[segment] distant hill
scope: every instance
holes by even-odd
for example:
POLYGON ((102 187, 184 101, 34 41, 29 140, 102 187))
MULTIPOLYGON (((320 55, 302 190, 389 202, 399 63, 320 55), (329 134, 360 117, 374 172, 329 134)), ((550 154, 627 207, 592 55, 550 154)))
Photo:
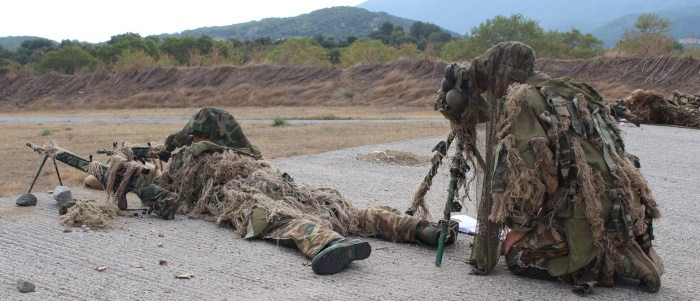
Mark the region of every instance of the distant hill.
MULTIPOLYGON (((672 24, 672 29, 670 33, 676 40, 687 38, 700 38, 700 5, 655 11, 651 12, 657 14, 661 17, 670 20, 672 24)), ((606 47, 614 46, 619 40, 625 28, 632 28, 640 13, 633 13, 617 18, 602 26, 590 32, 605 42, 606 47)))
MULTIPOLYGON (((377 12, 381 11, 400 17, 430 22, 447 29, 463 34, 470 32, 471 28, 477 26, 481 23, 498 15, 509 16, 516 13, 520 13, 525 17, 539 21, 541 26, 546 30, 554 30, 567 31, 574 27, 584 32, 592 32, 618 18, 632 14, 647 13, 661 11, 680 11, 685 17, 676 21, 672 20, 677 26, 687 27, 679 24, 689 19, 700 20, 700 9, 689 10, 689 7, 698 5, 698 0, 677 0, 669 1, 647 0, 555 0, 521 1, 491 0, 493 1, 473 0, 458 1, 450 0, 368 0, 356 6, 377 12)), ((673 31, 674 37, 679 38, 673 31)))
MULTIPOLYGON (((251 40, 264 37, 269 37, 274 40, 300 36, 310 36, 321 35, 325 37, 332 37, 337 40, 345 40, 348 36, 365 37, 370 33, 374 31, 387 21, 402 27, 406 33, 416 20, 397 17, 383 12, 371 12, 363 8, 351 7, 332 7, 293 17, 281 18, 271 18, 225 26, 206 27, 183 31, 176 34, 169 34, 169 36, 180 36, 205 34, 216 39, 226 39, 233 38, 241 40, 251 40)), ((459 33, 449 32, 454 35, 459 36, 459 33)))
POLYGON ((15 51, 20 47, 22 42, 26 40, 40 39, 42 37, 30 36, 7 36, 5 37, 0 37, 0 45, 11 51, 15 51))

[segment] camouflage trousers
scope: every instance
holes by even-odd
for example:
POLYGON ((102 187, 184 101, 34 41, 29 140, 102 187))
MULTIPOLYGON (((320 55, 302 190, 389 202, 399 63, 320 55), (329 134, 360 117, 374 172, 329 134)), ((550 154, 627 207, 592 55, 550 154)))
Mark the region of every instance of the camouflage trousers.
POLYGON ((547 223, 539 222, 535 222, 532 230, 527 233, 525 237, 515 244, 513 246, 512 250, 521 252, 519 256, 519 260, 523 266, 535 266, 546 270, 548 260, 560 257, 569 253, 569 248, 566 239, 566 233, 557 222, 547 223))
POLYGON ((133 191, 140 199, 143 205, 151 208, 152 212, 165 219, 169 220, 174 219, 174 216, 180 204, 180 199, 178 195, 174 193, 164 189, 157 185, 149 182, 142 177, 137 182, 133 191))
MULTIPOLYGON (((276 241, 278 244, 297 248, 311 259, 330 242, 334 240, 343 238, 343 236, 328 228, 307 220, 283 218, 277 221, 269 223, 262 233, 262 238, 276 241)), ((415 233, 417 224, 421 219, 404 214, 393 208, 385 206, 376 206, 358 210, 357 216, 360 228, 369 235, 396 242, 415 242, 415 233)))
POLYGON ((569 254, 569 248, 566 240, 565 231, 556 223, 547 224, 540 222, 534 222, 534 228, 525 235, 521 240, 514 244, 510 251, 505 257, 508 268, 511 272, 517 275, 538 279, 543 279, 554 280, 558 278, 550 275, 547 269, 547 264, 549 260, 569 254))
MULTIPOLYGON (((267 221, 267 213, 259 208, 251 208, 248 212, 249 228, 247 238, 261 238, 275 240, 280 244, 298 248, 304 254, 311 258, 330 242, 343 237, 331 229, 307 220, 287 218, 283 218, 272 221, 267 221)), ((422 220, 405 214, 393 208, 386 206, 376 206, 358 210, 357 217, 359 228, 366 234, 395 242, 415 242, 415 235, 417 224, 422 220)), ((181 201, 178 195, 146 181, 139 181, 133 192, 138 195, 144 206, 152 207, 152 212, 166 219, 173 219, 181 201)))

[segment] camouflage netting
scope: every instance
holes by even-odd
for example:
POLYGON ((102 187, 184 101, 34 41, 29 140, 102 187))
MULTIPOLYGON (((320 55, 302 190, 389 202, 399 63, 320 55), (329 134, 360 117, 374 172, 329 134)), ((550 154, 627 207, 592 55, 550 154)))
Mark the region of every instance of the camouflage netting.
POLYGON ((110 202, 104 203, 99 203, 92 201, 76 201, 75 205, 74 205, 68 209, 66 214, 63 214, 60 218, 60 222, 63 226, 78 227, 85 225, 90 228, 95 229, 110 229, 114 228, 114 223, 113 223, 117 216, 118 209, 115 204, 110 202))
POLYGON ((342 196, 337 190, 328 188, 315 189, 306 184, 297 184, 288 176, 275 169, 264 159, 257 160, 248 156, 239 154, 232 149, 221 152, 207 153, 197 157, 187 156, 181 167, 173 172, 166 172, 159 179, 160 186, 181 196, 182 203, 178 213, 205 219, 214 220, 219 224, 232 224, 240 234, 245 234, 247 227, 247 221, 244 217, 244 210, 257 207, 268 211, 268 221, 281 217, 288 217, 309 220, 332 229, 342 235, 360 233, 356 216, 357 210, 349 199, 342 196), (194 199, 193 195, 199 195, 199 199, 194 199))

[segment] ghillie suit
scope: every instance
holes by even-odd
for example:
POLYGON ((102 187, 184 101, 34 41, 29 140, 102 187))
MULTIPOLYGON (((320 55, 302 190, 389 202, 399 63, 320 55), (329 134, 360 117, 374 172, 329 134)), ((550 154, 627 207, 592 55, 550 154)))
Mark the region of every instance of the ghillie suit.
POLYGON ((194 144, 175 153, 169 172, 164 173, 158 180, 159 186, 180 195, 180 206, 177 213, 213 220, 220 224, 232 224, 241 235, 257 235, 259 231, 248 233, 248 222, 243 211, 252 208, 259 208, 267 211, 267 218, 271 220, 278 219, 282 216, 298 219, 305 219, 327 227, 343 235, 358 233, 356 216, 357 212, 351 201, 345 198, 336 189, 315 189, 305 184, 297 184, 285 173, 273 168, 269 163, 207 141, 194 144))
POLYGON ((663 96, 655 92, 638 89, 633 92, 631 96, 624 100, 615 101, 617 105, 625 107, 633 114, 640 118, 642 123, 649 124, 659 124, 674 125, 695 128, 700 128, 700 111, 698 108, 698 103, 697 96, 682 94, 674 90, 674 96, 675 100, 664 99, 663 96))
POLYGON ((464 74, 454 87, 443 84, 435 105, 456 128, 464 127, 472 133, 474 121, 486 123, 486 141, 483 189, 478 211, 479 232, 475 239, 471 259, 476 274, 487 274, 498 261, 500 232, 504 225, 510 230, 503 245, 508 245, 509 237, 517 237, 506 257, 507 264, 512 273, 538 278, 557 278, 574 283, 574 291, 581 294, 589 294, 593 285, 614 286, 614 275, 641 280, 649 292, 658 291, 663 267, 651 244, 653 238, 652 219, 660 216, 657 205, 639 169, 639 160, 626 152, 621 134, 608 103, 590 86, 567 78, 553 79, 534 71, 534 52, 526 45, 516 42, 505 42, 495 46, 468 64, 452 64, 464 74), (460 86, 470 90, 459 98, 451 99, 453 88, 460 86), (466 109, 459 115, 450 110, 461 106, 466 109), (486 101, 479 96, 486 92, 486 101))
MULTIPOLYGON (((214 108, 202 108, 182 131, 168 137, 165 143, 179 148, 172 153, 172 160, 166 171, 152 184, 142 179, 134 190, 144 205, 151 207, 154 213, 166 219, 173 219, 176 212, 233 226, 240 235, 248 239, 273 239, 282 245, 295 246, 312 260, 312 269, 318 274, 331 274, 338 271, 351 261, 367 258, 371 250, 368 243, 358 239, 347 239, 342 236, 350 234, 371 235, 397 242, 413 242, 417 240, 433 245, 442 232, 425 221, 401 213, 394 209, 381 206, 359 209, 335 189, 325 188, 313 188, 306 184, 298 184, 288 175, 272 167, 255 147, 250 144, 231 115, 223 110, 214 108), (195 134, 196 139, 188 138, 195 134)), ((453 243, 456 232, 456 223, 450 230, 453 243)))

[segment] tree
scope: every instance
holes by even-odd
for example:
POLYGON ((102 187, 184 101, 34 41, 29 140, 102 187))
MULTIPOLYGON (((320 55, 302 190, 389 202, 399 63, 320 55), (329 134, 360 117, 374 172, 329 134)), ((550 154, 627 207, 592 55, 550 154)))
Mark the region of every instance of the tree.
POLYGON ((349 67, 358 64, 369 64, 389 62, 395 60, 398 56, 398 50, 391 46, 385 44, 378 40, 365 39, 358 39, 341 52, 341 65, 344 67, 349 67))
POLYGON ((331 65, 326 50, 314 40, 308 37, 289 38, 283 43, 274 47, 266 56, 266 60, 271 63, 281 65, 305 65, 326 66, 331 65))
POLYGON ((0 76, 8 74, 14 74, 20 71, 21 69, 21 65, 9 59, 5 58, 0 58, 0 76))
POLYGON ((173 37, 166 37, 163 41, 159 46, 159 50, 163 53, 172 56, 176 60, 179 65, 183 66, 187 66, 190 61, 190 49, 198 49, 198 42, 196 37, 190 35, 179 38, 173 37))
POLYGON ((414 59, 418 57, 421 53, 420 49, 418 49, 417 45, 410 43, 404 43, 406 44, 401 44, 398 50, 398 53, 399 57, 409 59, 414 59))
POLYGON ((416 39, 416 44, 420 50, 424 50, 427 44, 431 42, 436 43, 446 43, 451 39, 451 35, 447 33, 443 33, 442 29, 438 26, 433 24, 417 21, 411 27, 409 31, 409 35, 416 39))
POLYGON ((615 47, 627 53, 645 56, 652 56, 668 54, 672 52, 674 45, 674 39, 668 34, 672 27, 669 19, 662 18, 655 14, 641 14, 635 22, 634 28, 625 28, 621 40, 615 47))
POLYGON ((51 51, 45 54, 41 62, 37 67, 37 74, 44 74, 53 71, 60 72, 66 74, 74 74, 78 71, 83 70, 95 71, 94 70, 98 63, 97 59, 81 48, 76 45, 72 45, 57 50, 51 51))
POLYGON ((471 44, 471 40, 457 39, 449 42, 445 44, 439 53, 439 57, 449 62, 465 61, 470 60, 482 53, 484 51, 477 51, 471 44))
POLYGON ((124 49, 122 53, 118 55, 116 60, 113 65, 116 72, 121 72, 129 70, 140 71, 148 70, 157 66, 156 60, 141 50, 137 49, 124 49))
POLYGON ((13 56, 12 52, 8 50, 4 47, 1 44, 0 47, 0 59, 8 59, 12 57, 13 56))
POLYGON ((532 44, 544 34, 544 30, 539 25, 538 21, 525 18, 522 14, 514 14, 509 17, 505 17, 500 14, 492 19, 488 19, 477 27, 473 27, 470 33, 466 38, 472 41, 472 46, 478 48, 474 50, 480 53, 486 50, 495 44, 506 41, 519 41, 528 44, 532 44))
POLYGON ((604 51, 602 46, 603 42, 590 34, 583 34, 578 30, 574 28, 569 32, 549 31, 545 32, 540 26, 538 21, 526 18, 519 14, 515 14, 508 17, 499 15, 482 23, 477 27, 473 27, 468 35, 465 35, 467 43, 455 42, 444 46, 448 49, 440 52, 442 58, 453 57, 462 59, 472 58, 498 43, 506 41, 520 41, 532 47, 538 57, 571 59, 576 58, 590 58, 600 54, 604 51), (470 49, 455 49, 458 47, 467 47, 470 49), (451 54, 446 51, 455 52, 451 54))
POLYGON ((148 43, 142 39, 140 35, 136 33, 132 33, 128 32, 128 33, 112 36, 110 40, 107 44, 99 48, 96 56, 106 63, 112 63, 116 61, 118 56, 126 49, 133 50, 140 50, 155 58, 160 54, 156 44, 151 39, 148 43))
POLYGON ((14 60, 20 64, 25 65, 29 63, 37 63, 41 61, 44 54, 50 51, 57 49, 56 42, 46 39, 41 38, 39 39, 27 40, 21 43, 20 47, 17 49, 14 60))

